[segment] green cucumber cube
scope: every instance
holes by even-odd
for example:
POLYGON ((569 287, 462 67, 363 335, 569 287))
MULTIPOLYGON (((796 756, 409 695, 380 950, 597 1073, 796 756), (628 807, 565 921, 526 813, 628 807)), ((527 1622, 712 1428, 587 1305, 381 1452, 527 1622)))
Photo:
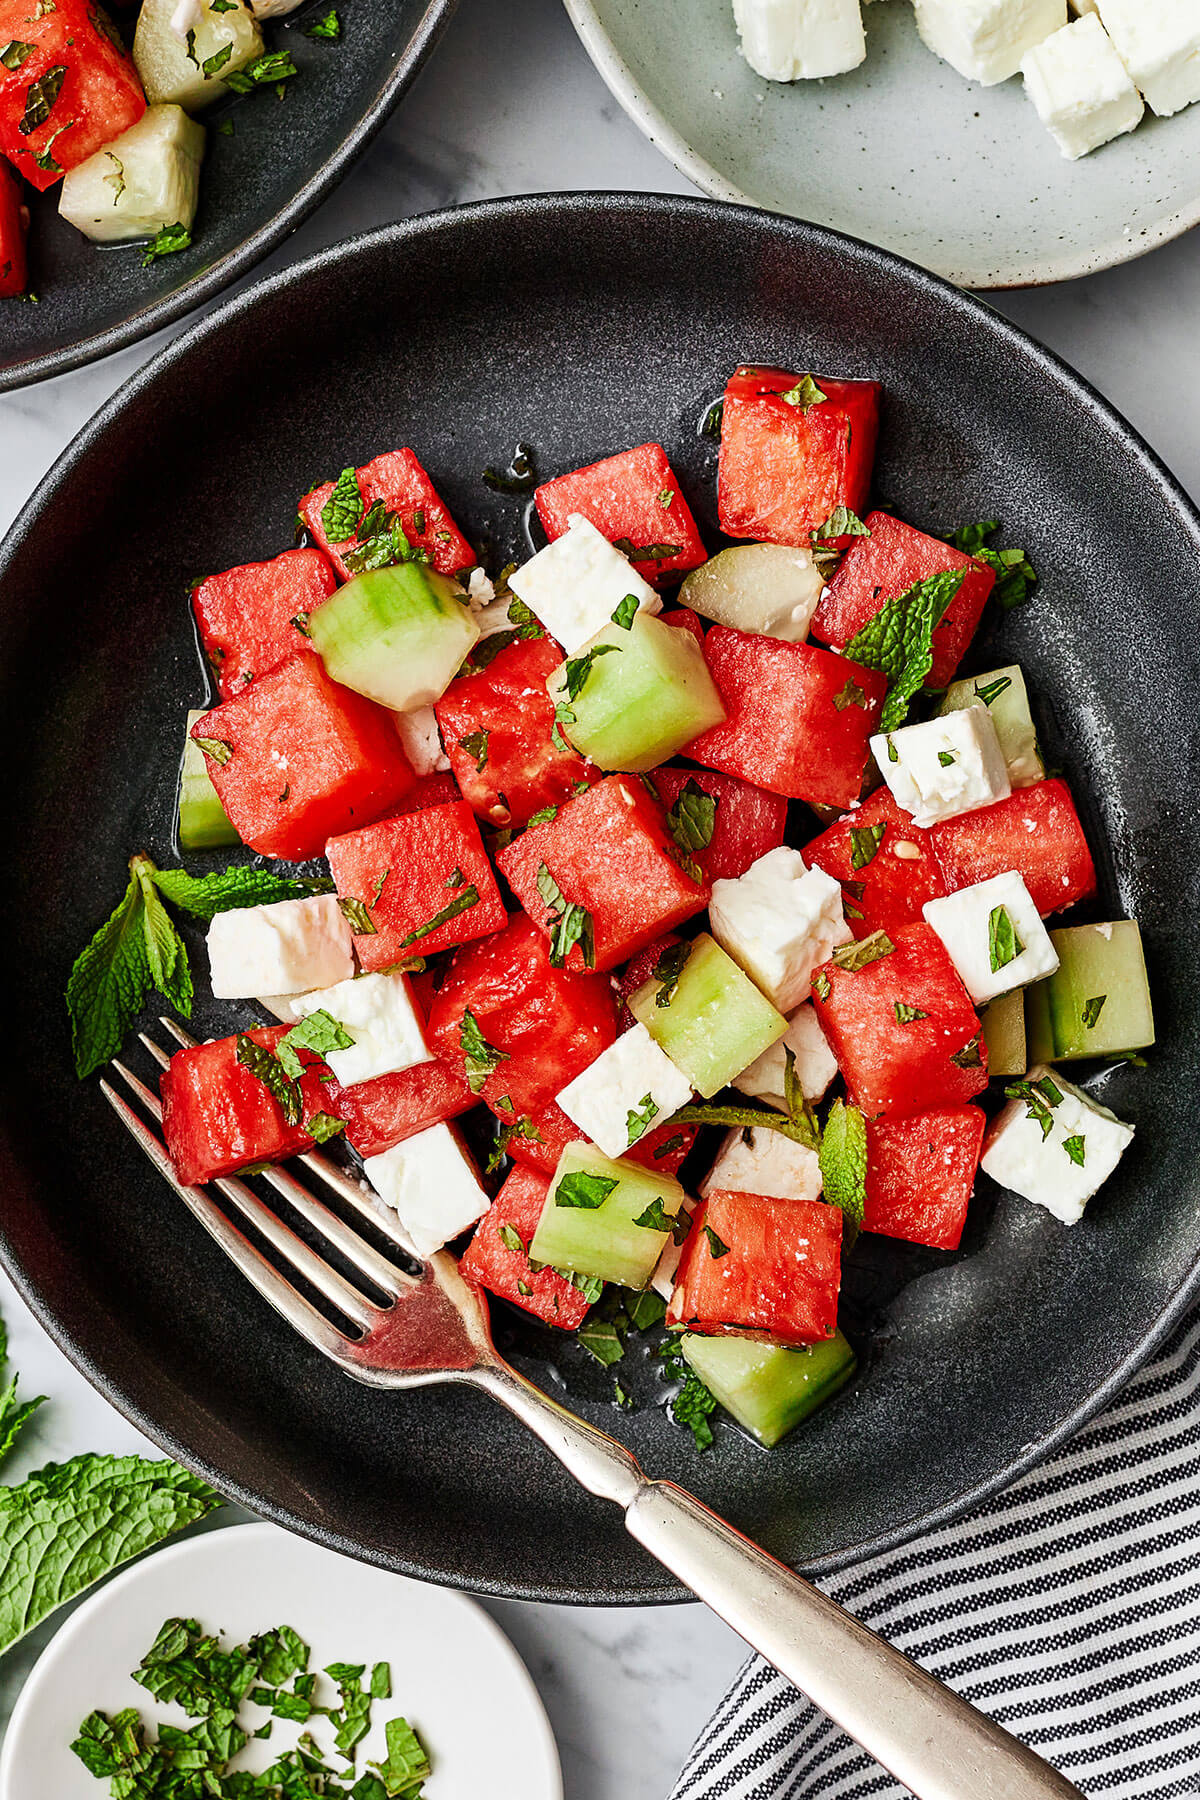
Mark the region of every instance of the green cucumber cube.
POLYGON ((671 1233, 669 1224, 664 1230, 637 1220, 645 1218, 674 1220, 685 1200, 684 1189, 673 1178, 624 1160, 614 1161, 585 1142, 569 1144, 561 1157, 529 1250, 532 1261, 641 1290, 647 1285, 671 1233))
POLYGON ((938 711, 943 714, 981 704, 986 705, 994 723, 1013 789, 1032 786, 1044 779, 1046 773, 1030 708, 1024 676, 1019 666, 1009 665, 980 675, 955 681, 947 688, 938 711))
POLYGON ((132 127, 67 173, 60 187, 59 214, 95 243, 125 242, 148 237, 177 222, 190 230, 195 217, 206 131, 176 104, 152 105, 132 127))
POLYGON ((479 628, 454 582, 413 561, 356 575, 310 615, 310 636, 331 678, 399 713, 430 705, 440 698, 479 636, 479 628))
POLYGON ((229 91, 222 77, 235 72, 264 53, 265 45, 259 26, 246 0, 227 7, 222 0, 200 0, 195 12, 195 24, 180 38, 171 25, 178 6, 178 0, 142 0, 134 36, 133 57, 149 103, 174 103, 193 113, 223 97, 229 91))
POLYGON ((981 1026, 987 1053, 988 1074, 993 1077, 1010 1077, 1023 1076, 1030 1065, 1026 1052, 1026 1029, 1024 996, 1021 989, 1015 989, 990 1001, 981 1014, 981 1026))
POLYGON ((188 711, 180 780, 178 808, 178 840, 181 851, 205 849, 237 844, 241 841, 230 821, 210 779, 204 754, 190 736, 192 726, 205 714, 202 709, 188 711))
POLYGON ((671 986, 653 977, 628 999, 629 1009, 704 1098, 710 1098, 787 1033, 788 1021, 708 933, 697 935, 679 977, 671 986))
POLYGON ((684 1333, 679 1343, 683 1356, 721 1405, 766 1448, 770 1448, 845 1384, 856 1369, 855 1355, 840 1330, 831 1339, 799 1349, 734 1336, 710 1337, 684 1333))
POLYGON ((680 602, 705 618, 732 629, 771 636, 791 642, 804 641, 826 584, 810 550, 766 543, 736 545, 718 553, 686 576, 678 596, 680 602))
POLYGON ((1060 960, 1058 970, 1031 990, 1040 1014, 1039 1042, 1031 1052, 1036 1060, 1063 1061, 1112 1056, 1145 1049, 1155 1042, 1154 1019, 1139 927, 1133 919, 1056 929, 1049 933, 1060 960))
POLYGON ((1031 985, 1024 990, 1026 1042, 1029 1066, 1053 1061, 1054 1041, 1049 1012, 1048 994, 1046 990, 1046 983, 1042 981, 1031 985))
POLYGON ((567 660, 546 682, 557 709, 561 728, 574 747, 606 771, 646 772, 673 756, 704 731, 724 721, 725 710, 698 641, 690 631, 668 625, 645 612, 637 612, 627 629, 613 622, 592 638, 578 657, 567 660))

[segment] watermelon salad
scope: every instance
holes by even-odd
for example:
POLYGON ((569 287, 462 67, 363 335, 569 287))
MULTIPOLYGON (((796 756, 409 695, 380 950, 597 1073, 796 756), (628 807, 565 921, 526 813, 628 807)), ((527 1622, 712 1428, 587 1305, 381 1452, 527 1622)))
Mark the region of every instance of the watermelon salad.
MULTIPOLYGON (((306 0, 142 0, 134 12, 119 0, 120 28, 94 0, 0 0, 0 297, 29 299, 27 241, 30 219, 25 190, 43 192, 57 186, 59 215, 95 244, 141 243, 146 264, 190 245, 209 133, 197 115, 212 116, 218 137, 237 132, 236 108, 222 104, 266 86, 282 96, 298 69, 286 42, 267 47, 262 25, 299 8, 306 0)), ((334 43, 343 34, 340 14, 326 2, 310 0, 298 26, 306 37, 334 43)))
MULTIPOLYGON (((1023 552, 990 549, 991 523, 938 538, 868 504, 880 401, 876 383, 749 366, 736 370, 706 428, 719 438, 718 518, 729 545, 710 556, 663 447, 646 443, 535 487, 544 546, 489 578, 412 449, 388 451, 300 500, 301 547, 200 580, 191 603, 216 692, 213 705, 189 716, 177 823, 181 852, 245 844, 260 861, 200 879, 135 858, 128 906, 162 896, 210 919, 207 944, 212 995, 257 1006, 258 1023, 175 1055, 161 1082, 166 1140, 181 1180, 197 1184, 331 1140, 347 1147, 422 1256, 452 1245, 470 1282, 615 1363, 629 1330, 663 1322, 678 1412, 704 1444, 716 1403, 769 1447, 850 1377, 855 1353, 838 1325, 842 1271, 864 1232, 955 1252, 979 1171, 1069 1226, 1080 1219, 1134 1134, 1062 1066, 1136 1060, 1155 1035, 1139 930, 1129 918, 1060 922, 1096 898, 1094 861, 1068 781, 1045 767, 1020 666, 957 672, 987 611, 1022 602, 1035 577, 1023 552), (491 1119, 490 1155, 474 1158, 460 1126, 470 1112, 491 1119), (267 859, 327 865, 328 881, 273 877, 267 859)), ((74 1001, 81 1072, 100 1057, 78 981, 74 1001)))

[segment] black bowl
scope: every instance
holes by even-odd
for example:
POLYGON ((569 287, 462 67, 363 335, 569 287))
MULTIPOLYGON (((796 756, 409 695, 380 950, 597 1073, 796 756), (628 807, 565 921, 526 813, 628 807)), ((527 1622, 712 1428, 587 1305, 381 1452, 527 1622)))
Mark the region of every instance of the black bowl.
POLYGON ((455 8, 456 0, 360 0, 340 9, 344 32, 336 43, 307 38, 302 26, 328 9, 318 0, 310 0, 297 14, 265 25, 269 49, 289 49, 299 71, 278 101, 272 89, 228 100, 203 116, 209 131, 193 245, 143 268, 139 247, 96 247, 57 216, 59 187, 31 196, 30 284, 39 304, 0 303, 0 392, 47 378, 124 348, 187 314, 250 269, 309 216, 376 134, 432 49, 455 8), (234 121, 232 136, 213 128, 218 118, 234 121))
MULTIPOLYGON (((678 1598, 678 1586, 627 1539, 615 1510, 584 1495, 516 1424, 484 1398, 446 1388, 391 1398, 351 1384, 299 1341, 247 1288, 142 1159, 91 1084, 73 1080, 61 992, 74 955, 122 890, 125 858, 138 845, 167 860, 183 708, 203 696, 184 590, 197 573, 273 553, 289 542, 296 498, 315 478, 401 442, 417 446, 458 518, 504 553, 523 542, 523 502, 491 493, 479 477, 525 439, 547 474, 653 436, 665 442, 705 530, 713 531, 713 444, 696 427, 731 366, 744 359, 882 378, 886 396, 876 490, 907 517, 932 528, 998 515, 1043 572, 1039 595, 978 658, 1019 656, 1043 705, 1050 744, 1076 784, 1101 866, 1100 917, 1136 913, 1144 931, 1161 1032, 1148 1069, 1118 1068, 1101 1091, 1140 1131, 1120 1170, 1074 1230, 982 1179, 963 1252, 951 1257, 870 1238, 853 1259, 848 1301, 864 1364, 854 1385, 770 1455, 726 1425, 706 1457, 663 1415, 652 1370, 632 1369, 640 1410, 616 1412, 610 1382, 579 1350, 506 1318, 501 1331, 519 1361, 633 1446, 649 1471, 680 1480, 785 1559, 825 1572, 947 1518, 1027 1468, 1116 1390, 1196 1289, 1200 1212, 1194 1117, 1200 1023, 1195 835, 1200 677, 1192 646, 1200 525, 1186 500, 1143 444, 1078 378, 978 301, 883 253, 804 224, 693 200, 581 196, 507 200, 395 225, 288 270, 196 325, 130 381, 72 446, 16 524, 0 563, 0 729, 9 798, 8 873, 0 897, 5 1076, 0 1127, 3 1259, 41 1319, 89 1377, 151 1436, 247 1505, 331 1545, 390 1567, 498 1594, 605 1602, 678 1598)), ((199 1004, 200 1030, 230 1030, 231 1009, 199 1004)))

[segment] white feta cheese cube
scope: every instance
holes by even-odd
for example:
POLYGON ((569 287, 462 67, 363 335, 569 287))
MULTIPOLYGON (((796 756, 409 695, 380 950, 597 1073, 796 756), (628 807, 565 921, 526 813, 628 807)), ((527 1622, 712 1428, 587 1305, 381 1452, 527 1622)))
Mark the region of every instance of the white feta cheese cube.
POLYGON ((761 1099, 784 1112, 788 1111, 785 1093, 786 1052, 790 1049, 795 1056, 795 1073, 805 1099, 812 1103, 821 1099, 837 1073, 837 1064, 819 1024, 812 1003, 806 1002, 791 1015, 787 1032, 735 1078, 732 1085, 744 1094, 761 1099))
POLYGON ((1021 874, 1009 871, 924 904, 923 916, 944 945, 974 1005, 982 1005, 1003 994, 1054 973, 1060 960, 1021 874))
POLYGON ((852 934, 844 919, 840 884, 819 869, 808 870, 799 852, 783 845, 761 856, 741 877, 713 882, 710 915, 711 933, 781 1012, 788 1013, 808 996, 811 972, 827 960, 833 949, 849 940, 852 934))
POLYGON ((773 1129, 764 1127, 737 1127, 726 1134, 712 1168, 700 1185, 702 1198, 717 1190, 750 1193, 786 1200, 818 1200, 822 1191, 819 1159, 816 1152, 773 1129))
POLYGON ((1134 1136, 1134 1130, 1053 1069, 1039 1065, 1030 1070, 1021 1086, 1021 1096, 1011 1099, 988 1131, 981 1167, 1001 1185, 1042 1206, 1068 1225, 1080 1220, 1087 1202, 1115 1169, 1134 1136))
POLYGON ((871 738, 870 743, 873 756, 898 805, 912 816, 914 824, 923 828, 1007 798, 1012 790, 1005 760, 991 715, 985 705, 975 705, 871 738))
POLYGON ((732 0, 743 55, 754 71, 765 79, 786 82, 835 76, 861 65, 867 53, 859 0, 732 0))
POLYGON ((1137 126, 1144 112, 1143 102, 1097 15, 1089 14, 1061 28, 1027 54, 1022 62, 1025 90, 1042 121, 1067 159, 1076 160, 1137 126))
POLYGON ((1155 114, 1168 117, 1200 98, 1200 9, 1195 0, 1098 0, 1099 16, 1133 82, 1155 114))
POLYGON ((427 1257, 461 1234, 485 1213, 490 1203, 479 1181, 478 1173, 457 1132, 441 1122, 409 1138, 386 1152, 364 1159, 364 1171, 379 1197, 395 1210, 418 1255, 427 1257))
POLYGON ((1067 22, 1066 0, 913 0, 918 30, 925 45, 964 77, 990 87, 1016 74, 1026 53, 1067 22))
POLYGON ((403 749, 418 778, 449 770, 451 765, 444 749, 434 708, 430 705, 394 714, 403 749))
POLYGON ((410 983, 403 974, 370 973, 297 997, 293 1004, 302 1019, 320 1010, 328 1013, 354 1042, 351 1048, 326 1052, 324 1057, 338 1082, 346 1088, 433 1059, 425 1041, 423 1023, 414 1004, 410 983))
POLYGON ((591 1141, 610 1158, 619 1158, 656 1124, 669 1118, 692 1098, 692 1085, 640 1023, 636 1022, 557 1095, 557 1104, 591 1141))
POLYGON ((221 999, 250 998, 260 994, 295 994, 345 981, 354 974, 353 940, 350 927, 333 895, 321 895, 219 912, 209 926, 207 940, 213 996, 221 999))
POLYGON ((581 515, 571 514, 567 532, 549 544, 510 576, 509 589, 526 604, 569 657, 577 654, 590 639, 611 622, 614 612, 629 595, 637 596, 639 610, 660 613, 663 600, 591 522, 581 515))

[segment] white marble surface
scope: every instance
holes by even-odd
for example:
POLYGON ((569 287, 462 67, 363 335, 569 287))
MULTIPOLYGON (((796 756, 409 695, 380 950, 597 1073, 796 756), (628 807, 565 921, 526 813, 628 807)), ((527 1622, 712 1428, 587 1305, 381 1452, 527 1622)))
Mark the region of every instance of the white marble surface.
MULTIPOLYGON (((506 193, 588 188, 688 191, 688 184, 640 137, 592 71, 557 0, 463 0, 441 48, 388 128, 327 204, 267 265, 278 265, 344 236, 410 212, 506 193)), ((739 1665, 741 1643, 701 1608, 586 1611, 497 1603, 490 1607, 521 1650, 546 1699, 562 1748, 568 1800, 661 1800, 698 1727, 739 1665)), ((1193 235, 1143 261, 1076 285, 999 297, 1000 308, 1078 367, 1129 416, 1193 493, 1200 493, 1200 432, 1194 400, 1200 374, 1200 235, 1193 235)), ((0 399, 0 530, 8 525, 53 460, 101 402, 153 351, 160 339, 75 374, 0 399)), ((0 1277, 0 1301, 26 1391, 50 1394, 14 1472, 85 1449, 128 1450, 141 1447, 139 1436, 66 1363, 0 1277)), ((46 1629, 0 1663, 0 1719, 5 1715, 46 1629)))

